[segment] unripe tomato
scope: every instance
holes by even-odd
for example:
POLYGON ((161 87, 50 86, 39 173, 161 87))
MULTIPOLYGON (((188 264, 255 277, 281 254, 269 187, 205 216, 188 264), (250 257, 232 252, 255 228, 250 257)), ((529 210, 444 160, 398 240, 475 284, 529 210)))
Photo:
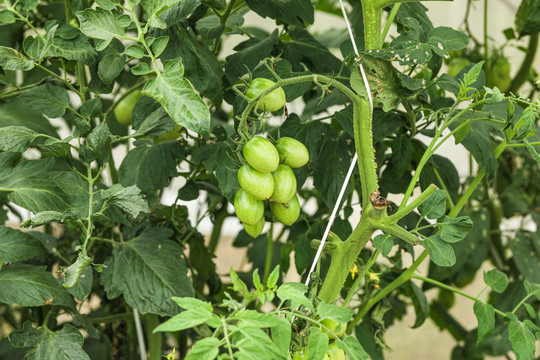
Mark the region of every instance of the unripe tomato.
POLYGON ((329 339, 336 339, 336 336, 340 337, 344 334, 346 330, 347 324, 341 324, 333 320, 329 319, 322 319, 321 324, 325 327, 321 327, 321 331, 328 334, 329 339))
POLYGON ((495 86, 503 92, 507 91, 511 84, 510 70, 511 70, 510 66, 510 62, 506 58, 500 57, 494 62, 491 68, 490 78, 490 82, 489 86, 495 86))
POLYGON ((328 347, 327 351, 325 355, 324 360, 345 360, 345 353, 343 349, 338 348, 337 344, 335 343, 331 343, 328 347))
POLYGON ((133 109, 136 103, 142 95, 142 92, 139 90, 135 90, 122 99, 116 106, 114 109, 114 114, 118 122, 123 125, 127 126, 131 125, 132 120, 131 117, 133 109))
POLYGON ((309 154, 307 148, 299 141, 295 139, 288 137, 283 137, 278 139, 275 146, 278 151, 280 157, 280 161, 286 165, 290 166, 292 168, 296 168, 304 166, 308 162, 309 158, 309 154))
POLYGON ((296 191, 297 183, 295 175, 291 168, 289 166, 280 164, 276 170, 272 174, 274 182, 274 187, 273 192, 270 198, 278 203, 287 203, 295 195, 296 191))
POLYGON ((273 144, 268 140, 259 136, 254 136, 244 145, 243 154, 248 164, 257 170, 263 172, 272 172, 276 170, 279 164, 279 155, 277 150, 273 144))
POLYGON ((303 349, 295 352, 292 357, 292 360, 307 360, 308 358, 307 353, 307 349, 303 349))
MULTIPOLYGON (((258 109, 264 111, 268 111, 273 112, 278 110, 282 108, 286 103, 286 97, 284 92, 282 88, 278 88, 267 94, 259 101, 258 105, 258 109)), ((248 98, 252 99, 276 83, 266 78, 255 78, 251 83, 247 89, 245 94, 248 98)))
POLYGON ((244 228, 247 233, 252 237, 255 238, 259 236, 264 228, 265 222, 264 216, 254 225, 250 225, 243 223, 244 228))
POLYGON ((180 125, 175 123, 174 128, 174 129, 166 133, 154 137, 154 143, 158 144, 159 143, 170 140, 175 140, 179 138, 184 128, 180 125))
POLYGON ((471 63, 469 59, 463 58, 455 58, 450 61, 450 62, 448 66, 448 75, 455 78, 461 70, 471 63))
POLYGON ((234 203, 235 211, 238 218, 242 223, 249 225, 253 225, 257 224, 264 214, 264 205, 262 201, 255 199, 245 192, 245 191, 241 189, 236 192, 234 203))
POLYGON ((274 202, 271 202, 270 205, 272 213, 276 218, 280 222, 286 225, 291 225, 298 219, 300 212, 300 207, 298 199, 295 194, 292 199, 285 204, 278 203, 274 202))
POLYGON ((271 173, 258 171, 245 162, 240 168, 238 172, 238 178, 241 188, 254 198, 258 200, 264 200, 270 198, 270 197, 274 191, 274 178, 271 173))

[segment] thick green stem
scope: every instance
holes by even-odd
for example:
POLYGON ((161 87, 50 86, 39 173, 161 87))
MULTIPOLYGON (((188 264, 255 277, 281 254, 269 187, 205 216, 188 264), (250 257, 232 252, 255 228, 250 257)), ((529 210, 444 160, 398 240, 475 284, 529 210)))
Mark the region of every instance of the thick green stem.
POLYGON ((266 284, 270 271, 271 264, 272 260, 273 250, 273 240, 274 242, 273 236, 274 236, 273 232, 274 228, 273 223, 270 224, 270 229, 267 235, 267 244, 266 257, 264 269, 263 280, 263 284, 266 284))
POLYGON ((332 261, 324 282, 319 293, 319 298, 327 303, 331 303, 337 299, 349 273, 358 255, 370 239, 375 230, 368 219, 368 216, 363 216, 356 228, 346 241, 342 243, 337 247, 332 256, 332 261))
POLYGON ((530 72, 536 53, 538 46, 539 36, 539 32, 534 32, 536 33, 531 34, 529 40, 526 55, 518 71, 510 85, 509 92, 516 93, 523 84, 530 76, 530 72))
POLYGON ((158 332, 153 334, 153 329, 159 325, 159 320, 157 315, 153 314, 146 314, 141 316, 144 326, 148 344, 149 359, 161 359, 162 341, 162 333, 158 332))
POLYGON ((224 221, 229 215, 227 211, 227 206, 228 205, 224 204, 222 209, 217 213, 214 224, 211 234, 208 249, 212 254, 215 253, 219 240, 221 233, 222 228, 224 221))

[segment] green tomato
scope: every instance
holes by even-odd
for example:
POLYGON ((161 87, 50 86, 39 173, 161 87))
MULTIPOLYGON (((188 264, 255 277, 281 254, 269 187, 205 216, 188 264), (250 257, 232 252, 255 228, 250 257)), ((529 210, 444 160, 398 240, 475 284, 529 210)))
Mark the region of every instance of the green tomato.
POLYGON ((170 140, 175 140, 179 138, 184 128, 181 125, 175 124, 174 129, 170 131, 160 135, 154 137, 154 143, 158 144, 159 143, 170 140))
POLYGON ((338 348, 337 344, 335 343, 331 343, 328 347, 327 351, 325 355, 324 360, 345 360, 345 353, 343 349, 338 348))
POLYGON ((238 218, 242 223, 249 225, 256 225, 264 215, 264 205, 262 201, 255 199, 245 192, 245 191, 241 189, 236 192, 234 203, 235 211, 238 218))
POLYGON ((286 165, 290 166, 292 168, 296 168, 304 166, 308 162, 309 158, 309 154, 307 148, 299 141, 295 139, 288 137, 283 137, 278 139, 275 146, 278 151, 280 157, 280 161, 286 165))
POLYGON ((342 337, 346 330, 347 324, 341 324, 333 320, 329 319, 324 319, 320 322, 322 323, 323 327, 321 327, 321 331, 328 334, 329 339, 336 339, 336 337, 342 337))
POLYGON ((308 358, 307 353, 307 349, 303 349, 295 352, 294 353, 292 357, 292 360, 307 360, 308 358))
POLYGON ((280 164, 276 170, 272 174, 274 183, 274 187, 273 192, 270 198, 278 203, 287 203, 296 194, 297 183, 295 175, 291 168, 289 166, 280 164))
POLYGON ((511 84, 511 80, 510 73, 511 70, 510 63, 507 58, 499 57, 493 64, 491 68, 490 77, 490 82, 489 86, 494 86, 498 88, 503 92, 507 91, 511 84))
POLYGON ((450 62, 448 66, 448 75, 449 75, 454 78, 458 75, 461 70, 471 63, 469 59, 463 58, 455 58, 450 61, 450 62))
POLYGON ((265 138, 258 136, 254 136, 244 145, 243 152, 244 157, 249 165, 255 169, 262 172, 272 172, 276 170, 279 164, 279 155, 277 150, 271 142, 265 138))
MULTIPOLYGON (((268 111, 273 112, 281 109, 286 103, 286 97, 284 92, 282 88, 278 88, 267 94, 259 101, 258 105, 258 109, 262 111, 268 111)), ((271 80, 263 78, 255 78, 248 87, 245 94, 248 98, 252 99, 254 98, 267 89, 276 84, 271 80)))
POLYGON ((136 103, 142 95, 142 93, 140 90, 136 90, 130 93, 119 102, 114 109, 114 114, 118 122, 123 125, 127 126, 131 125, 132 120, 131 118, 132 112, 134 108, 136 103))
POLYGON ((245 162, 240 168, 238 172, 238 178, 241 188, 257 200, 264 200, 270 198, 274 191, 274 178, 271 173, 258 171, 245 162))
POLYGON ((275 216, 278 221, 286 225, 291 225, 298 219, 300 212, 300 207, 298 199, 296 195, 294 195, 293 198, 286 203, 285 204, 273 202, 270 203, 271 210, 273 215, 275 216))
POLYGON ((264 228, 265 222, 264 216, 254 225, 250 225, 243 223, 244 228, 247 233, 252 237, 255 238, 259 236, 264 228))

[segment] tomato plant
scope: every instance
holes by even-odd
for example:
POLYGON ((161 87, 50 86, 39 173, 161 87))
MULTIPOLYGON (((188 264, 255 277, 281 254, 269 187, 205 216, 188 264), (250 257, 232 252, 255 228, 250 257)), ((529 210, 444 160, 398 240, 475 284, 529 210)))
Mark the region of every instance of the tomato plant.
POLYGON ((534 0, 506 1, 429 2, 382 0, 317 1, 303 0, 148 0, 106 1, 2 0, 0 12, 0 359, 262 359, 383 359, 393 357, 460 359, 509 358, 532 360, 538 356, 540 291, 540 142, 537 50, 540 30, 540 4, 534 0), (426 349, 416 328, 432 334, 434 345, 426 349), (494 14, 504 14, 510 21, 503 27, 494 14), (392 337, 409 338, 403 349, 392 337), (445 13, 444 25, 430 15, 445 13))

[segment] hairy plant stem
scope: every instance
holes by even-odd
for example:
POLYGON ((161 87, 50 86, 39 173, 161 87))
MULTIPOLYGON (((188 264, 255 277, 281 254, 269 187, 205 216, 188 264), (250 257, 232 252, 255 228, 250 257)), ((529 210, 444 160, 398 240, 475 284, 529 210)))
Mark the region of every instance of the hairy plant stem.
POLYGON ((526 55, 517 73, 511 83, 510 87, 508 91, 512 93, 516 93, 523 84, 529 77, 531 68, 537 51, 539 38, 539 34, 540 33, 536 32, 530 35, 526 55))
POLYGON ((331 264, 318 296, 319 298, 327 303, 331 303, 337 299, 344 284, 349 272, 360 252, 370 239, 375 229, 369 220, 369 216, 363 215, 357 226, 346 241, 342 243, 337 247, 332 255, 331 264))

